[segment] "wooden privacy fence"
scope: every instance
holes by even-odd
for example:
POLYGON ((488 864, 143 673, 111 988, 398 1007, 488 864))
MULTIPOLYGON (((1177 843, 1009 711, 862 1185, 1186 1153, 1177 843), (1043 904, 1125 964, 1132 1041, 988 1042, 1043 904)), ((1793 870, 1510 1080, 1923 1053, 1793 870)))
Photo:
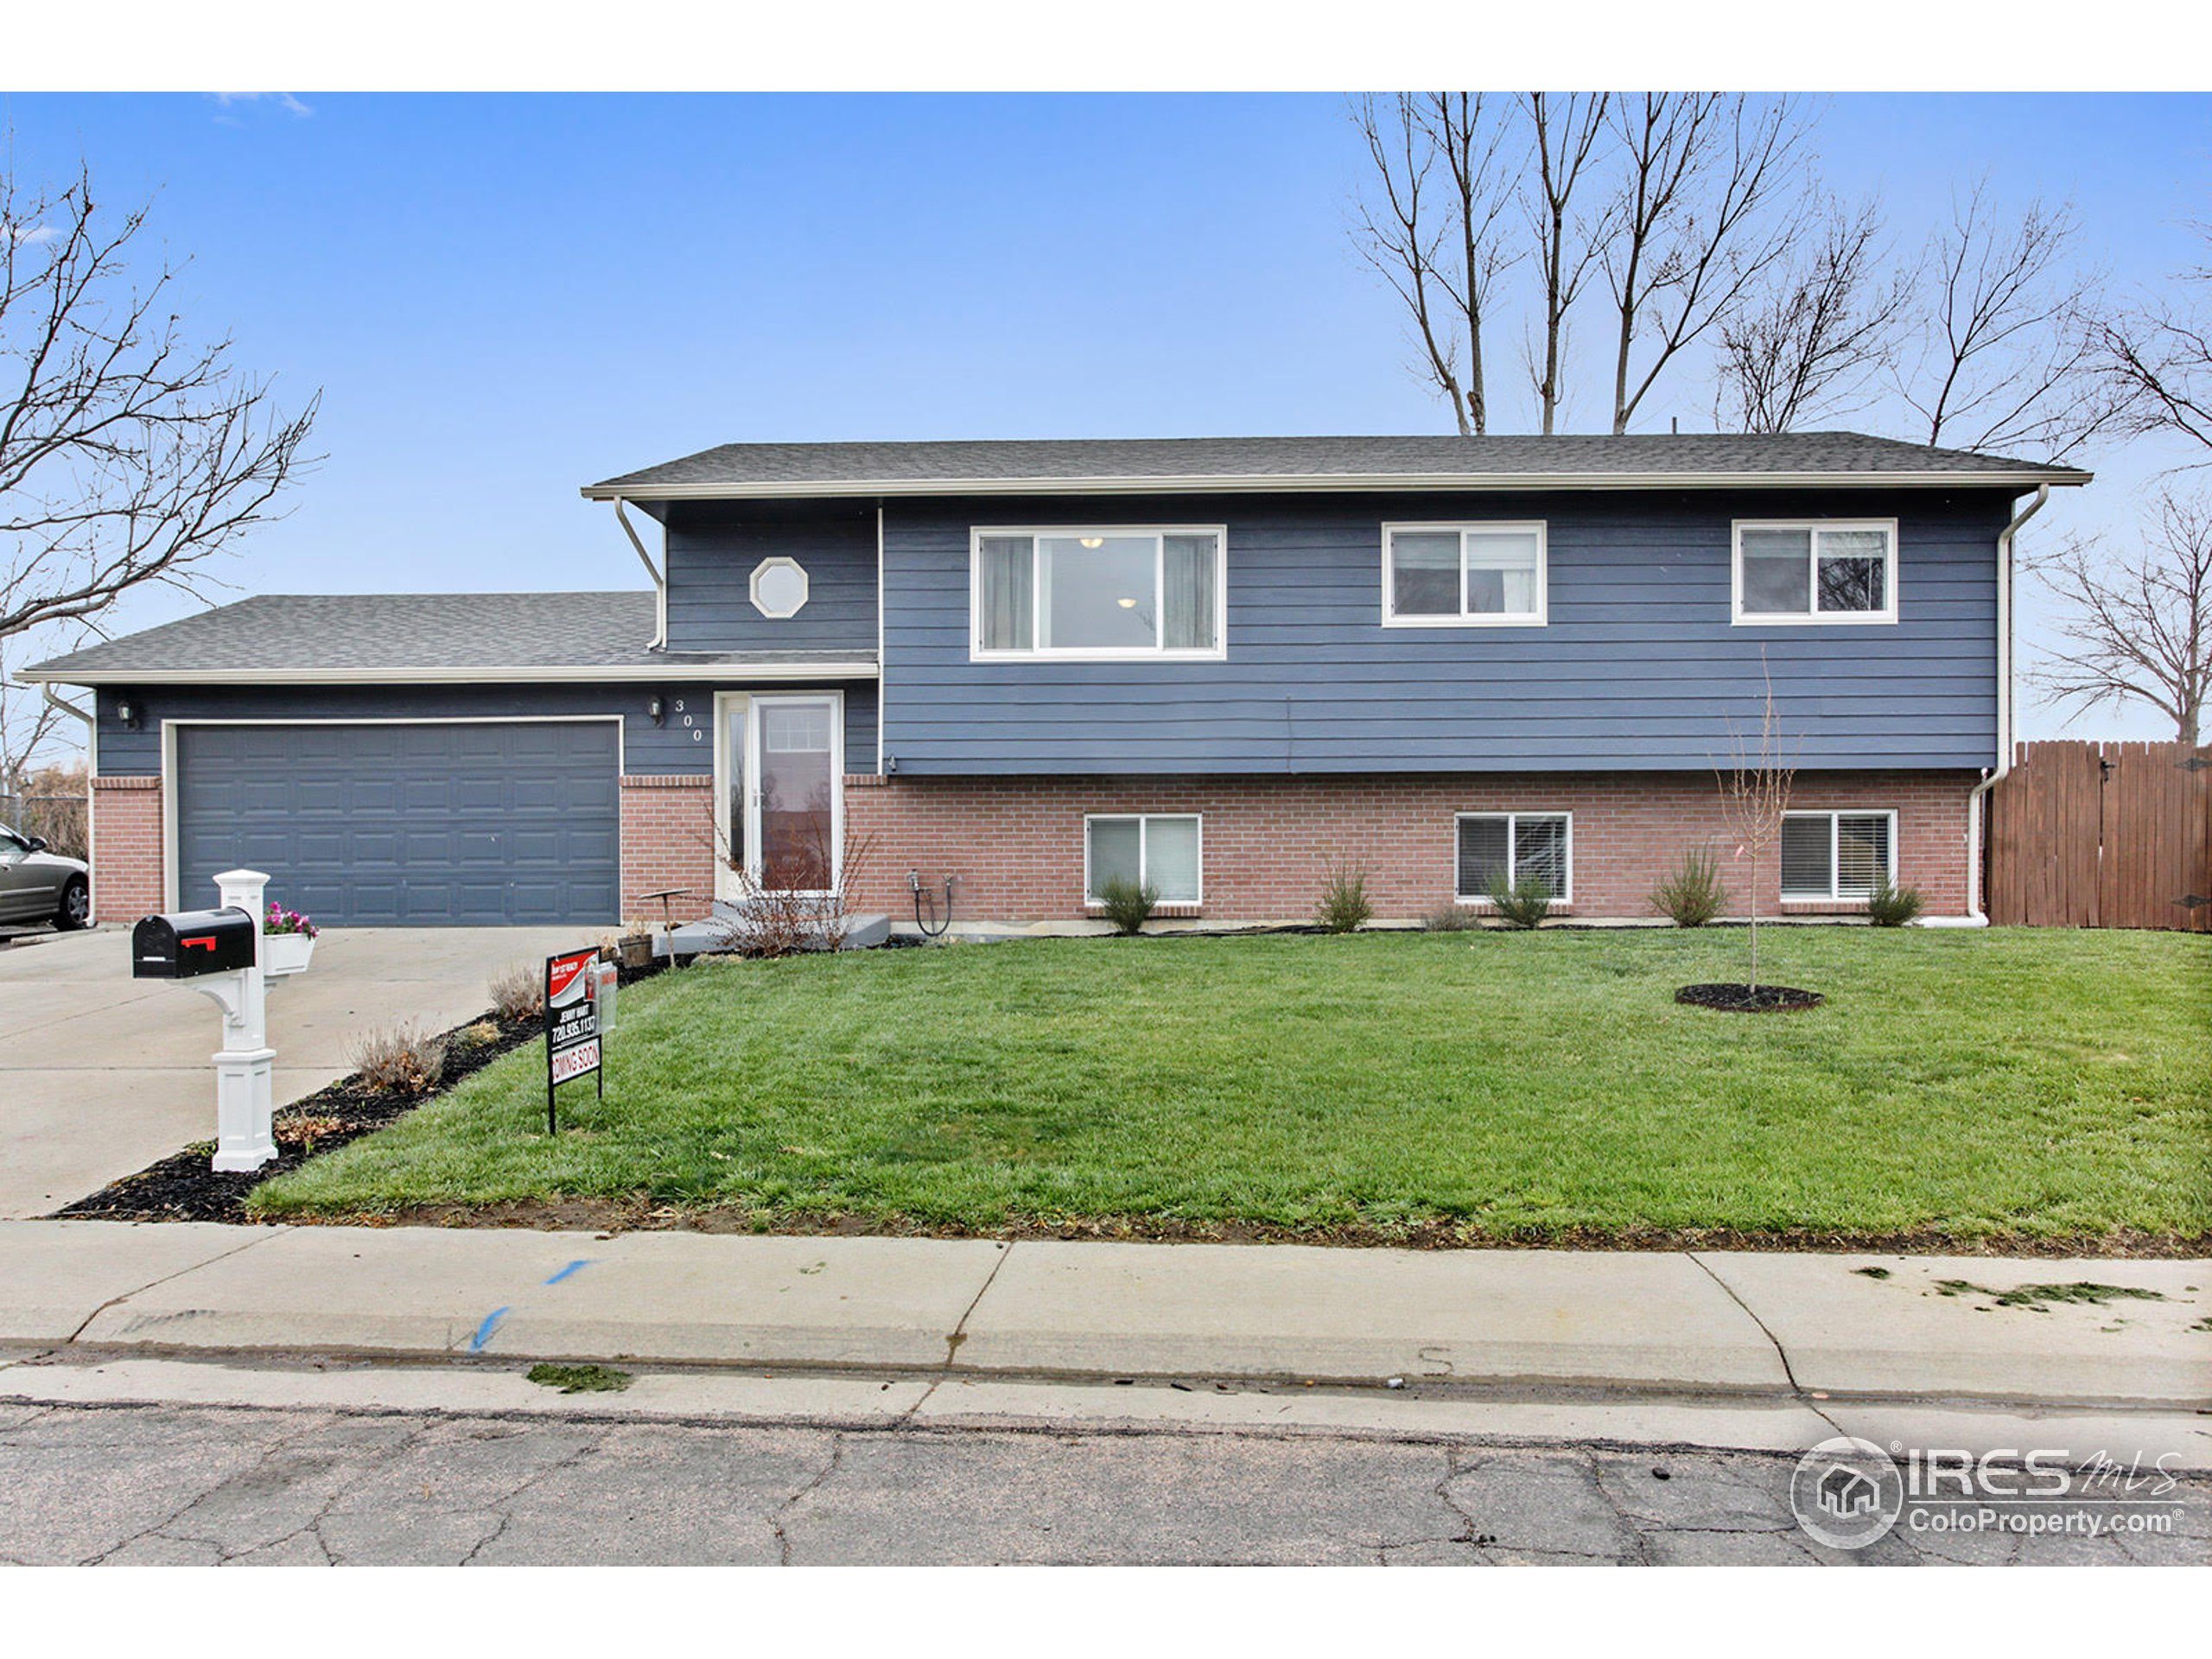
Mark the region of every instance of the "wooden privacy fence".
POLYGON ((2146 742, 2044 741, 2018 744, 2012 772, 1991 791, 1987 913, 1994 924, 2212 931, 2212 838, 2208 838, 2208 817, 2212 816, 2212 748, 2146 742))

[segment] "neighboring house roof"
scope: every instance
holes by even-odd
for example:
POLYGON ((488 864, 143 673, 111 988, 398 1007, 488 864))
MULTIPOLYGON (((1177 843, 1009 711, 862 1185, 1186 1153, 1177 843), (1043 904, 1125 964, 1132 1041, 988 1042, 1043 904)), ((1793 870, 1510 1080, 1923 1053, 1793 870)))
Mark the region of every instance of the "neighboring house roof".
POLYGON ((1739 435, 1267 437, 728 444, 584 487, 588 499, 649 501, 686 499, 1164 490, 1662 488, 1849 486, 2012 486, 2086 484, 2091 475, 2079 469, 1942 448, 1844 432, 1739 435))
POLYGON ((871 677, 877 672, 873 652, 792 651, 715 653, 648 651, 656 626, 656 597, 649 592, 260 595, 41 663, 16 674, 19 681, 73 683, 278 682, 362 683, 518 679, 658 681, 690 677, 719 678, 737 669, 749 677, 871 677))

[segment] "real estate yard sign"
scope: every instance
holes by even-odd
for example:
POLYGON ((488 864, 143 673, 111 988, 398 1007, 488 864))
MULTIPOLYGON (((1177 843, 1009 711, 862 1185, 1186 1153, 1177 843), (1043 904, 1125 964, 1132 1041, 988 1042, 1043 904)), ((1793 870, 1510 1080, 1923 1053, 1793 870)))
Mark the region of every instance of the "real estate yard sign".
POLYGON ((554 1093, 560 1084, 589 1074, 594 1077, 601 1098, 604 1092, 601 1036, 596 996, 598 951, 595 948, 547 958, 544 1005, 548 1065, 548 1132, 557 1134, 554 1093))

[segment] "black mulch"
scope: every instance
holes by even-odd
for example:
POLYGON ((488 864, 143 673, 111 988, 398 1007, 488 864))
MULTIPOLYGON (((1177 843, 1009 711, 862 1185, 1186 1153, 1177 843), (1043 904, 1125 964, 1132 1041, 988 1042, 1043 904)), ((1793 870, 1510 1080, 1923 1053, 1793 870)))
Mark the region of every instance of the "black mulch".
POLYGON ((1725 1011, 1758 1013, 1798 1010, 1820 1006, 1825 1000, 1822 994, 1796 988, 1770 985, 1751 986, 1740 983, 1701 983, 1682 987, 1675 994, 1676 1002, 1725 1011))
MULTIPOLYGON (((209 1166, 215 1144, 212 1140, 192 1145, 54 1212, 54 1217, 144 1221, 199 1221, 244 1224, 256 1220, 245 1209, 246 1198, 257 1185, 391 1123, 503 1056, 543 1038, 543 1023, 537 1017, 508 1023, 488 1013, 444 1033, 448 1052, 443 1075, 435 1087, 417 1096, 366 1088, 357 1072, 276 1112, 271 1120, 279 1157, 252 1172, 216 1172, 209 1166), (479 1040, 469 1036, 486 1026, 497 1033, 479 1040)), ((666 970, 664 959, 643 967, 621 969, 619 983, 624 987, 666 970)))

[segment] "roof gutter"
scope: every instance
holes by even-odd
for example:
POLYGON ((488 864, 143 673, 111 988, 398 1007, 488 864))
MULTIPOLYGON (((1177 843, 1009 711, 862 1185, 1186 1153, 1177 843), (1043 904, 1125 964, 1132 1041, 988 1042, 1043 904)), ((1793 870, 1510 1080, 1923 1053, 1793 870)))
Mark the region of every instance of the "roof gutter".
POLYGON ((1825 472, 1269 474, 918 479, 724 481, 657 485, 626 481, 586 486, 580 493, 590 500, 641 501, 907 496, 1385 492, 1479 492, 1939 488, 2031 488, 2086 484, 2092 475, 2079 469, 2037 467, 2026 469, 1825 472))
POLYGON ((645 649, 661 652, 666 648, 668 625, 667 585, 664 569, 656 564, 626 514, 625 497, 617 494, 611 497, 617 521, 627 537, 653 584, 656 595, 657 632, 645 649))
POLYGON ((328 669, 311 668, 170 670, 147 668, 27 673, 16 677, 22 683, 101 685, 281 685, 600 683, 648 683, 681 681, 875 679, 879 665, 871 659, 824 658, 821 660, 687 662, 606 664, 541 664, 505 665, 328 669))
POLYGON ((1999 582, 1997 607, 1997 762, 1970 792, 1967 837, 1967 914, 1964 925, 1988 926, 1983 886, 1983 828, 1986 797, 2012 771, 2014 748, 2012 696, 2014 550, 2016 534, 2043 509, 2049 499, 2052 485, 2046 482, 2038 487, 2034 499, 2009 522, 1999 537, 1999 582))

